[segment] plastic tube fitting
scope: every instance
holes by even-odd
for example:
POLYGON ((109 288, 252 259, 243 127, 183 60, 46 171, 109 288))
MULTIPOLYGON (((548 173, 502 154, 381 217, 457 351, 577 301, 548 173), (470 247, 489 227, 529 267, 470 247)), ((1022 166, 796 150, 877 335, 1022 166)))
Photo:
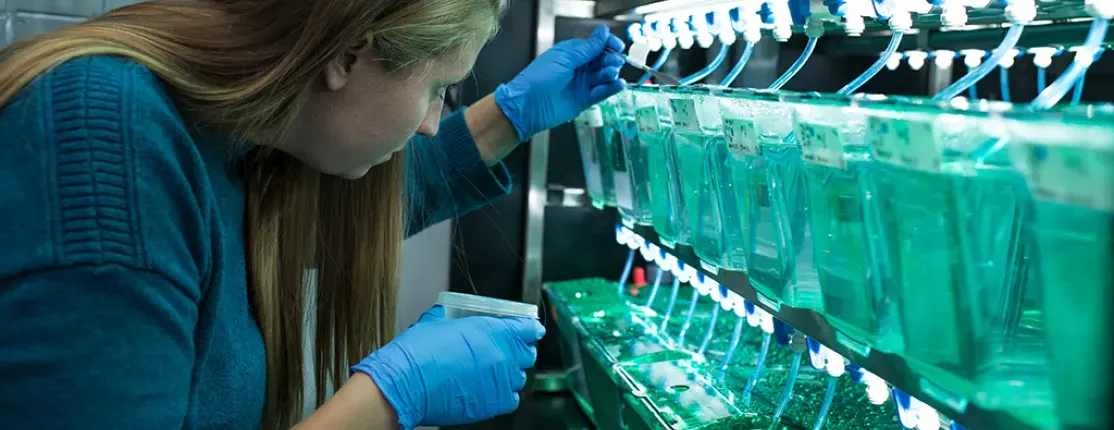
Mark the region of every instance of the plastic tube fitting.
POLYGON ((810 38, 818 38, 823 36, 825 32, 824 20, 821 19, 811 18, 807 20, 805 28, 805 34, 810 38))
POLYGON ((1037 6, 1035 0, 1013 0, 1010 4, 1006 6, 1004 10, 1006 19, 1012 24, 1029 24, 1036 18, 1037 12, 1037 6))
POLYGON ((1110 0, 1086 0, 1085 5, 1085 9, 1090 16, 1097 18, 1103 18, 1109 20, 1114 19, 1114 1, 1110 0))

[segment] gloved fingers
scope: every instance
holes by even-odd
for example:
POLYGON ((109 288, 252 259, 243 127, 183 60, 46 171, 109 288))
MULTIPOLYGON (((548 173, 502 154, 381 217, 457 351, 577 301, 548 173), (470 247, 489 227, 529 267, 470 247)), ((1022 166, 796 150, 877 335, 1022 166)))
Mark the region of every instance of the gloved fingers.
POLYGON ((606 67, 620 67, 626 63, 621 54, 615 53, 607 53, 602 57, 601 62, 601 66, 606 67))
POLYGON ((495 415, 504 415, 512 413, 518 409, 520 402, 520 395, 518 392, 514 392, 507 398, 506 402, 500 402, 502 403, 499 408, 496 408, 495 415))
POLYGON ((599 34, 602 36, 606 30, 606 36, 605 49, 609 49, 621 53, 625 51, 625 43, 617 36, 611 33, 608 27, 602 24, 594 31, 593 35, 599 34))
POLYGON ((505 318, 502 319, 510 334, 521 341, 526 344, 532 344, 543 338, 547 330, 538 320, 530 318, 505 318))
POLYGON ((514 356, 516 365, 521 369, 532 368, 536 362, 537 358, 537 351, 536 344, 516 343, 511 346, 511 352, 514 356))
POLYGON ((527 382, 527 376, 525 371, 520 371, 510 376, 510 387, 513 392, 518 392, 524 389, 527 382))
POLYGON ((435 305, 428 310, 419 317, 418 321, 414 323, 411 327, 414 325, 430 322, 434 322, 444 320, 445 316, 445 310, 443 306, 439 305, 435 305))
POLYGON ((613 82, 619 79, 620 68, 616 67, 604 67, 589 75, 588 83, 589 87, 593 87, 613 82))
POLYGON ((561 43, 559 46, 568 53, 566 59, 570 61, 572 66, 577 68, 588 64, 599 57, 604 54, 605 50, 609 48, 621 53, 625 48, 624 44, 621 39, 611 34, 607 26, 600 24, 594 31, 590 37, 586 40, 573 40, 561 43))
POLYGON ((594 105, 607 99, 624 90, 626 86, 625 81, 620 80, 613 81, 592 87, 588 95, 589 105, 594 105))

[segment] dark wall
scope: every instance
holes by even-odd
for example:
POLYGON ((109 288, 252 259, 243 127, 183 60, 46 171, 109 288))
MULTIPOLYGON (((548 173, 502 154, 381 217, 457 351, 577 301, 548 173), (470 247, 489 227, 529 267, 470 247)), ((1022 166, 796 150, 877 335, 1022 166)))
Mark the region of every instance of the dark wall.
MULTIPOLYGON (((503 160, 512 175, 514 187, 510 195, 495 200, 488 206, 458 219, 454 230, 452 264, 450 275, 450 290, 455 291, 481 294, 488 296, 517 300, 521 295, 523 235, 528 145, 523 145, 503 160)), ((471 104, 494 91, 499 84, 513 79, 532 59, 535 24, 535 0, 518 0, 511 3, 510 9, 503 19, 501 32, 481 51, 474 68, 473 76, 460 87, 464 104, 471 104)))

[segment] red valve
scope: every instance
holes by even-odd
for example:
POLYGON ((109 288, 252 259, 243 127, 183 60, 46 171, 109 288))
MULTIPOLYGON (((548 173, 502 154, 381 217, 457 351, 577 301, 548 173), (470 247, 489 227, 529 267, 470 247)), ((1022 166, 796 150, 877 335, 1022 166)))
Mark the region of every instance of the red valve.
POLYGON ((642 267, 635 267, 632 272, 633 282, 634 286, 639 288, 643 287, 647 285, 646 274, 646 270, 642 267))

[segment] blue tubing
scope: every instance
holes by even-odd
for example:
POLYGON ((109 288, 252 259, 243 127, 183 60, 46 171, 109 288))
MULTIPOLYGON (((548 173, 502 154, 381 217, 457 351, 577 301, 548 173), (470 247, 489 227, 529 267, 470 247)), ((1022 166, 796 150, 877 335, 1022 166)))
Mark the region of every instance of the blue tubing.
POLYGON ((866 71, 839 90, 836 94, 846 95, 854 92, 880 72, 884 68, 890 57, 899 47, 903 39, 903 33, 899 32, 895 32, 892 36, 890 41, 886 49, 876 62, 869 67, 866 71))
POLYGON ((647 300, 644 305, 645 307, 652 308, 652 305, 658 293, 660 285, 663 279, 664 273, 665 271, 659 267, 652 287, 651 292, 647 300))
POLYGON ((1000 78, 999 81, 1002 100, 1006 102, 1010 102, 1011 100, 1010 90, 1008 69, 1001 67, 999 69, 999 74, 1000 78))
POLYGON ((821 430, 823 427, 832 405, 838 377, 831 376, 826 389, 824 399, 819 412, 818 413, 817 418, 812 427, 812 430, 821 430))
POLYGON ((1044 90, 1047 86, 1047 69, 1042 67, 1038 67, 1036 79, 1037 91, 1038 94, 1044 90))
POLYGON ((814 49, 818 39, 810 37, 803 52, 802 53, 791 67, 769 86, 769 89, 777 90, 783 86, 799 72, 808 61, 814 49))
POLYGON ((724 62, 730 51, 730 46, 726 44, 721 44, 720 50, 711 62, 701 70, 680 80, 680 85, 689 85, 697 82, 703 79, 716 70, 724 62))
POLYGON ((721 306, 715 304, 705 336, 702 341, 697 352, 701 355, 704 354, 714 335, 714 330, 718 317, 721 306))
POLYGON ((683 347, 684 343, 684 339, 688 330, 691 326, 691 319, 694 314, 699 298, 699 292, 694 288, 690 302, 690 306, 686 315, 685 320, 678 336, 678 344, 683 347))
MULTIPOLYGON (((651 67, 652 70, 657 71, 661 69, 667 61, 670 55, 673 48, 666 47, 658 56, 655 62, 651 67)), ((646 72, 636 83, 642 84, 641 83, 651 79, 652 75, 646 72)))
POLYGON ((617 285, 618 293, 619 297, 623 295, 632 268, 636 250, 635 249, 631 249, 628 254, 624 268, 617 285))
POLYGON ((1016 45, 1021 36, 1024 29, 1024 25, 1015 25, 1009 28, 1005 37, 998 47, 992 51, 988 59, 954 83, 943 90, 935 96, 935 100, 950 100, 964 91, 987 75, 992 70, 999 65, 1002 58, 1010 52, 1016 45))
POLYGON ((730 344, 729 345, 723 361, 716 376, 716 380, 722 380, 725 376, 730 363, 740 341, 742 331, 745 325, 746 317, 739 317, 734 328, 730 344))
POLYGON ((743 53, 738 61, 729 72, 727 76, 720 82, 720 86, 730 86, 739 76, 751 57, 752 56, 755 45, 754 43, 747 43, 743 53))
POLYGON ((796 353, 791 366, 789 375, 777 408, 773 417, 773 422, 777 424, 787 408, 789 401, 791 400, 792 394, 799 371, 802 353, 796 353))
MULTIPOLYGON (((1070 103, 1074 106, 1080 103, 1084 87, 1086 74, 1082 74, 1077 81, 1076 85, 1074 86, 1072 99, 1070 103)), ((1104 48, 1101 48, 1096 52, 1094 61, 1098 61, 1101 56, 1105 50, 1104 48)))
MULTIPOLYGON (((1075 60, 1071 63, 1064 73, 1036 97, 1030 105, 1035 110, 1047 109, 1060 101, 1077 81, 1086 71, 1094 60, 1089 61, 1081 60, 1076 56, 1075 60)), ((1089 49, 1096 49, 1102 44, 1105 38, 1109 24, 1109 20, 1101 18, 1095 18, 1083 45, 1089 49)))
POLYGON ((759 380, 764 369, 764 364, 768 354, 772 336, 768 333, 764 333, 762 343, 756 363, 753 372, 743 393, 743 400, 744 404, 748 404, 751 395, 759 380))
POLYGON ((674 309, 680 286, 680 280, 675 277, 672 286, 672 290, 671 294, 665 314, 661 324, 661 331, 665 332, 668 325, 669 320, 674 309))

